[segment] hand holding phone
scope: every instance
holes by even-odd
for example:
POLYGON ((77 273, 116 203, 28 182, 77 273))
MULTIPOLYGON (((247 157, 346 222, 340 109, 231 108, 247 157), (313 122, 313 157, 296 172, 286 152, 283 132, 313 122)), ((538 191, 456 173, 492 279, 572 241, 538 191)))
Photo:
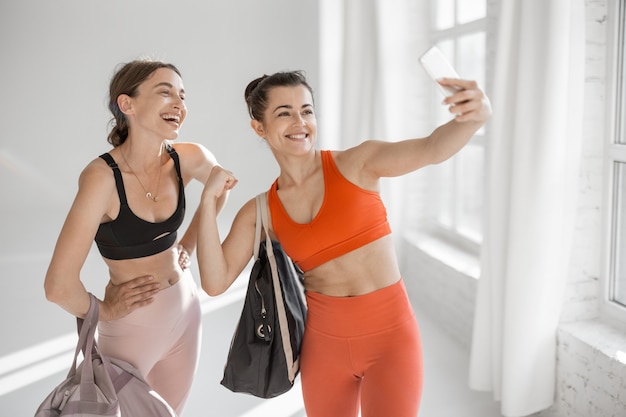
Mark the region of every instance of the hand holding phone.
POLYGON ((437 82, 438 79, 443 78, 461 78, 440 50, 435 46, 433 46, 424 53, 419 59, 420 62, 426 72, 435 83, 444 96, 448 97, 459 90, 456 88, 447 86, 443 86, 437 82))

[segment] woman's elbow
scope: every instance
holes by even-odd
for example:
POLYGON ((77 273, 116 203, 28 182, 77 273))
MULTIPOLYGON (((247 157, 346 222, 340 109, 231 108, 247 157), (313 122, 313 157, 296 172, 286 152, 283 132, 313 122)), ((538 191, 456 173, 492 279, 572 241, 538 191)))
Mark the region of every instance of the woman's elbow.
POLYGON ((66 292, 63 287, 57 283, 53 280, 46 277, 44 284, 44 290, 46 299, 51 302, 57 304, 66 297, 66 292))
POLYGON ((227 286, 217 280, 211 278, 211 275, 215 276, 212 270, 210 274, 203 271, 200 266, 199 270, 201 286, 204 292, 205 292, 210 296, 216 296, 221 294, 225 292, 229 287, 227 286))
POLYGON ((202 280, 201 283, 202 288, 208 295, 213 297, 216 296, 223 294, 226 290, 227 289, 222 286, 214 284, 215 283, 206 282, 206 280, 202 280))

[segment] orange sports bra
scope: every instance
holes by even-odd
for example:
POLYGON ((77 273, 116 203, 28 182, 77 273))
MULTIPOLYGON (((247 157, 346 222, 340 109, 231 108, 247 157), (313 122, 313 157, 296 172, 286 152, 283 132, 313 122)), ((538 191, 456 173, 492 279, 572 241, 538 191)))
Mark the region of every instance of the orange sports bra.
POLYGON ((333 159, 331 151, 321 151, 324 180, 324 200, 318 213, 310 223, 302 224, 294 222, 286 212, 278 196, 276 179, 268 193, 268 203, 271 214, 273 231, 288 255, 303 271, 307 271, 391 233, 391 229, 387 219, 386 209, 378 193, 360 188, 347 180, 339 171, 333 159))

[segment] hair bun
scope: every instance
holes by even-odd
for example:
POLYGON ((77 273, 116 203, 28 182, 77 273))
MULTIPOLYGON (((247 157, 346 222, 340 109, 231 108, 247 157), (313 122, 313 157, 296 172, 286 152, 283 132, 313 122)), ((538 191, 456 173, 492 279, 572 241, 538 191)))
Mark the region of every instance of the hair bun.
POLYGON ((247 103, 248 101, 250 96, 262 81, 269 77, 269 75, 264 74, 264 75, 254 80, 249 83, 245 90, 244 97, 247 103))

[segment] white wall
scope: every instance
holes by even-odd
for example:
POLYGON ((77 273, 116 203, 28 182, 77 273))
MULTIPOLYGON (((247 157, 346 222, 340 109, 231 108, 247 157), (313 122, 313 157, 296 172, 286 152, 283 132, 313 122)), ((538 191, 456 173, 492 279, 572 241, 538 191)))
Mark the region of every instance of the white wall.
MULTIPOLYGON (((308 1, 271 0, 267 1, 241 0, 200 2, 188 0, 178 1, 113 0, 108 2, 14 0, 0 2, 0 26, 3 92, 0 102, 0 134, 1 188, 13 197, 0 199, 1 209, 30 208, 43 203, 66 209, 74 193, 78 173, 87 162, 109 147, 106 141, 108 115, 105 104, 109 80, 117 64, 145 55, 175 63, 182 72, 187 94, 189 113, 179 140, 199 141, 211 148, 225 166, 251 167, 240 174, 244 182, 259 187, 274 175, 264 171, 256 159, 268 156, 250 130, 242 93, 248 81, 264 73, 285 69, 305 69, 314 87, 318 79, 317 3, 308 1)), ((239 195, 234 195, 236 202, 244 201, 239 195)))
MULTIPOLYGON (((76 324, 68 314, 45 300, 42 283, 55 241, 76 190, 78 174, 88 162, 111 147, 106 141, 109 116, 106 109, 108 83, 117 64, 145 55, 174 63, 182 72, 189 112, 179 140, 202 142, 215 154, 221 164, 235 172, 240 181, 222 215, 223 223, 227 225, 243 202, 269 186, 278 172, 269 151, 251 131, 243 97, 244 89, 248 82, 260 75, 286 69, 304 69, 311 84, 318 90, 318 6, 316 1, 292 0, 241 0, 215 1, 112 0, 104 1, 64 0, 3 0, 0 4, 0 80, 0 216, 0 391, 17 381, 14 357, 9 355, 55 337, 73 332, 76 324)), ((15 417, 30 415, 56 376, 33 392, 29 387, 0 396, 0 414, 15 417), (33 406, 23 403, 22 398, 32 398, 33 406)), ((99 295, 107 281, 106 270, 93 250, 83 271, 83 280, 90 291, 99 295)), ((195 183, 188 191, 188 208, 196 205, 201 186, 195 183)), ((226 334, 222 343, 227 345, 230 334, 226 334)))

